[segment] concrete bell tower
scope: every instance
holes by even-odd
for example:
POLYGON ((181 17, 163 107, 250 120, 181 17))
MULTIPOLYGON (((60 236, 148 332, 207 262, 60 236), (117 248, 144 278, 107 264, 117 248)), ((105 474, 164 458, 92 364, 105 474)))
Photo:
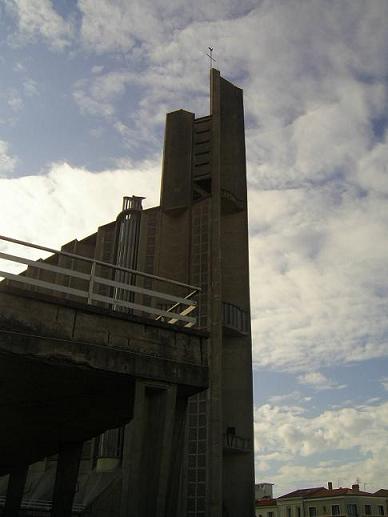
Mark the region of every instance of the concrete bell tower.
POLYGON ((209 349, 210 389, 189 399, 187 448, 184 460, 183 485, 186 487, 180 501, 182 515, 189 517, 250 517, 254 515, 253 407, 249 279, 246 167, 243 102, 242 90, 221 77, 218 70, 210 69, 210 115, 196 119, 193 113, 182 110, 167 114, 166 123, 160 209, 156 212, 143 212, 139 268, 146 270, 146 243, 149 238, 148 220, 152 222, 155 237, 150 272, 202 287, 199 299, 199 327, 210 332, 209 349))

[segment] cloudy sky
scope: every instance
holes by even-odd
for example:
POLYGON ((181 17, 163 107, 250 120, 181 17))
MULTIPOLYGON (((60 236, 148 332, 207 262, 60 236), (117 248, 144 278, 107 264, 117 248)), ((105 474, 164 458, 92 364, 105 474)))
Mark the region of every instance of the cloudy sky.
POLYGON ((80 239, 117 215, 123 195, 147 195, 145 206, 157 205, 165 113, 183 107, 201 116, 208 113, 208 45, 215 48, 216 65, 225 77, 244 88, 250 212, 251 287, 253 320, 257 481, 274 482, 277 496, 295 487, 321 485, 329 481, 345 487, 357 479, 370 490, 388 486, 388 317, 388 134, 387 127, 388 1, 382 0, 231 0, 186 2, 182 0, 0 0, 0 233, 56 247, 76 236, 80 239))

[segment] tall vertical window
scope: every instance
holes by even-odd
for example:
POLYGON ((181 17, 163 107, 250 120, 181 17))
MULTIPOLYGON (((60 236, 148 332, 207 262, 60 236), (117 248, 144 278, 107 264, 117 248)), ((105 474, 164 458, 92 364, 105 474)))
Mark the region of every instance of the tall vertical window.
POLYGON ((332 516, 336 516, 340 515, 340 506, 338 505, 332 505, 332 516))
POLYGON ((289 507, 287 507, 286 511, 286 515, 287 517, 291 517, 292 513, 291 508, 289 507))
POLYGON ((316 507, 309 507, 309 517, 316 517, 317 513, 316 507))
POLYGON ((365 505, 365 515, 371 515, 371 505, 365 505))
POLYGON ((384 510, 384 506, 380 505, 378 507, 378 515, 380 516, 384 516, 385 514, 384 510))
POLYGON ((357 505, 355 504, 347 504, 347 512, 349 516, 350 517, 356 517, 358 514, 357 505))

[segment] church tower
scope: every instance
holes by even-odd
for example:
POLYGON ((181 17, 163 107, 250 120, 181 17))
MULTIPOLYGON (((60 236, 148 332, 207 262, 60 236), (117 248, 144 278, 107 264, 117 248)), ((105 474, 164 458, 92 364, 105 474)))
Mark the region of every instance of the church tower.
POLYGON ((184 473, 186 492, 180 504, 187 517, 246 517, 253 515, 254 485, 252 366, 251 347, 246 170, 243 101, 242 90, 221 77, 219 71, 210 69, 210 115, 196 119, 193 113, 181 110, 167 114, 166 123, 160 208, 143 211, 138 264, 138 269, 201 287, 199 306, 199 327, 209 332, 209 359, 210 387, 207 391, 191 398, 189 402, 187 444, 184 473))

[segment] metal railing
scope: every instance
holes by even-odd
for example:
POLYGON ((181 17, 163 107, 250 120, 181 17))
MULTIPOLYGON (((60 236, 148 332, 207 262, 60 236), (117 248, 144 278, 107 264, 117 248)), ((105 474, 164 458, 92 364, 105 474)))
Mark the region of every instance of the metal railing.
MULTIPOLYGON (((343 512, 339 514, 332 514, 334 513, 329 514, 325 513, 326 514, 317 514, 317 517, 384 517, 384 513, 383 515, 375 513, 371 514, 360 513, 354 514, 356 513, 343 512)), ((358 496, 357 492, 355 492, 351 495, 358 496)))
MULTIPOLYGON (((36 513, 37 515, 40 511, 42 515, 47 515, 52 508, 52 500, 35 500, 23 499, 21 503, 21 514, 23 514, 27 511, 36 513)), ((72 508, 73 514, 81 515, 79 514, 86 509, 85 505, 75 503, 72 508)), ((6 500, 6 496, 0 496, 0 508, 5 506, 6 500)))
POLYGON ((191 285, 124 267, 83 256, 50 248, 0 235, 0 240, 38 250, 69 258, 77 261, 81 261, 90 265, 90 271, 87 273, 51 264, 46 261, 38 261, 12 254, 0 252, 0 259, 29 266, 26 270, 19 274, 0 270, 0 277, 15 282, 31 287, 47 289, 54 292, 86 299, 87 304, 106 303, 114 310, 130 310, 138 311, 156 319, 172 324, 181 323, 185 327, 193 327, 196 323, 196 318, 192 314, 197 307, 197 302, 193 298, 201 289, 191 285), (96 270, 98 266, 102 268, 107 268, 114 273, 118 271, 130 274, 128 278, 147 278, 167 286, 167 292, 144 288, 139 286, 110 279, 98 275, 96 270), (31 267, 39 271, 53 273, 86 282, 86 289, 67 286, 54 281, 41 280, 25 274, 31 267), (161 305, 170 305, 170 307, 163 309, 141 302, 142 298, 156 299, 164 301, 161 305), (94 292, 99 285, 112 290, 116 296, 109 296, 94 292), (120 291, 137 297, 135 301, 122 299, 116 295, 120 291), (171 290, 180 288, 189 293, 182 296, 171 295, 171 290))
POLYGON ((249 324, 248 313, 236 305, 225 302, 224 301, 222 305, 223 317, 223 326, 241 335, 246 335, 249 330, 249 324))
POLYGON ((247 438, 242 437, 232 433, 223 433, 223 448, 232 452, 248 452, 252 450, 251 444, 251 440, 247 438))
MULTIPOLYGON (((51 510, 53 505, 52 501, 44 499, 23 499, 21 506, 21 513, 22 515, 29 510, 35 513, 41 512, 42 515, 46 515, 51 510)), ((86 509, 86 505, 74 503, 73 506, 73 513, 79 515, 86 509)), ((5 506, 7 498, 4 496, 0 496, 0 508, 5 506)))
MULTIPOLYGON (((354 513, 343 512, 339 514, 332 514, 334 513, 328 514, 327 513, 321 514, 317 514, 317 517, 384 517, 384 514, 379 514, 375 513, 371 514, 359 513, 356 514, 354 513)), ((357 492, 355 492, 351 495, 358 496, 357 492)))

